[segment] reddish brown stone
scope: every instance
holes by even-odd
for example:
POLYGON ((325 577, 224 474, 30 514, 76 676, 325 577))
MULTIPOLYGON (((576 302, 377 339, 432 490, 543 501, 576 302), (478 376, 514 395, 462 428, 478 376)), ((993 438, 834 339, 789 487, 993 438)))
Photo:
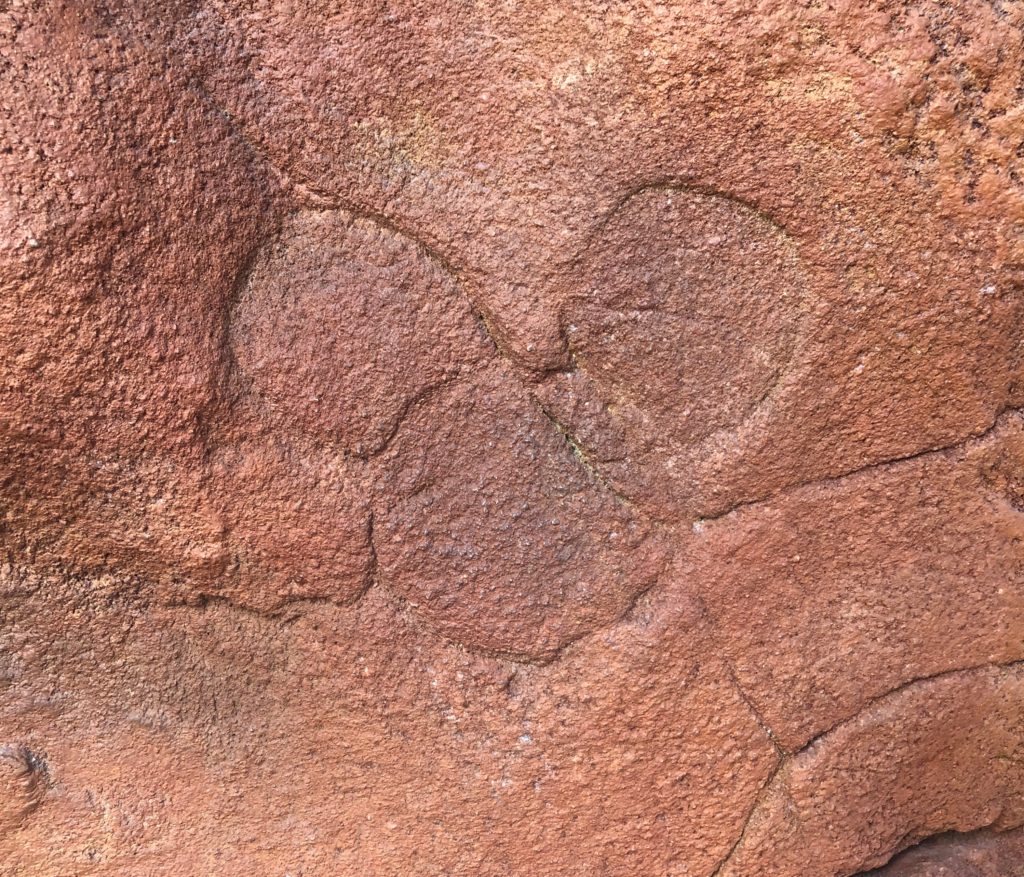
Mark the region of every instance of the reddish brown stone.
POLYGON ((46 793, 16 832, 0 835, 5 854, 0 873, 181 873, 181 867, 237 876, 284 868, 315 873, 471 873, 494 877, 511 872, 633 874, 637 854, 665 873, 708 872, 726 853, 760 787, 776 763, 776 754, 719 660, 709 657, 706 625, 692 603, 672 585, 613 630, 572 646, 556 664, 535 666, 476 656, 421 629, 417 617, 377 587, 352 608, 323 603, 279 620, 217 602, 203 607, 156 608, 127 598, 114 580, 5 579, 4 654, 17 657, 5 670, 7 688, 0 715, 6 735, 26 741, 45 768, 46 793))
POLYGON ((881 865, 906 846, 934 834, 987 827, 1008 828, 1020 825, 1024 816, 1024 713, 1020 708, 1024 673, 1020 665, 952 673, 914 684, 876 701, 865 711, 816 740, 785 763, 765 791, 733 853, 720 872, 725 877, 745 875, 846 875, 881 865))
POLYGON ((501 365, 444 392, 410 415, 388 456, 375 507, 375 544, 382 585, 399 591, 451 639, 468 646, 529 659, 548 659, 570 642, 618 619, 637 596, 655 585, 665 560, 665 546, 656 531, 582 466, 563 436, 501 365))
POLYGON ((1013 830, 1024 822, 1020 663, 1024 656, 1024 9, 1019 0, 891 3, 705 2, 324 3, 317 0, 12 0, 0 15, 0 875, 616 875, 845 877, 869 869, 1017 869, 1013 830))
POLYGON ((417 401, 481 359, 487 342, 454 278, 417 243, 371 221, 337 210, 302 213, 290 218, 281 234, 267 245, 232 313, 232 353, 240 373, 238 381, 262 403, 261 413, 281 432, 300 431, 326 445, 334 445, 362 456, 379 452, 397 431, 402 418, 417 401))
POLYGON ((687 548, 685 576, 696 582, 719 631, 721 646, 736 669, 737 679, 785 748, 793 749, 855 713, 874 698, 911 681, 949 671, 1024 659, 1024 517, 1016 497, 1024 474, 1024 418, 1007 415, 989 436, 952 452, 931 454, 831 483, 811 485, 719 520, 697 524, 698 536, 687 548))
POLYGON ((223 449, 211 462, 211 481, 218 486, 216 501, 222 528, 223 569, 203 590, 203 594, 228 597, 241 605, 272 610, 290 600, 319 598, 347 604, 358 597, 371 584, 374 571, 371 512, 361 467, 329 449, 311 449, 307 443, 291 443, 266 436, 223 449))

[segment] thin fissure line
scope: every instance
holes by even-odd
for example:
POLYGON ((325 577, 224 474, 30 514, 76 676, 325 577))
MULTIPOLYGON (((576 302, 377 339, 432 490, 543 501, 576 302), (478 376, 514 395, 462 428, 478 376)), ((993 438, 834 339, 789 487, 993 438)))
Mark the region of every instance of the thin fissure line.
POLYGON ((1007 406, 998 411, 991 423, 982 430, 960 438, 950 444, 932 448, 928 448, 903 455, 869 463, 836 475, 829 475, 790 484, 762 497, 740 502, 717 514, 698 518, 701 523, 714 523, 738 512, 786 497, 803 489, 818 486, 833 486, 845 480, 874 470, 909 462, 926 457, 948 454, 959 450, 973 442, 983 441, 993 432, 1002 426, 1004 420, 1011 416, 1022 413, 1024 409, 1007 406))
POLYGON ((746 837, 751 824, 759 811, 765 796, 773 785, 784 767, 789 761, 787 757, 779 756, 773 769, 765 780, 754 797, 743 823, 741 830, 736 839, 710 874, 710 877, 717 877, 732 859, 737 851, 742 845, 746 837))
POLYGON ((932 683, 950 677, 962 674, 972 674, 987 670, 1002 670, 1024 668, 1024 658, 1003 663, 995 662, 985 662, 975 665, 950 669, 914 678, 903 683, 866 701, 856 712, 836 722, 828 728, 818 733, 802 746, 792 753, 794 757, 801 755, 820 742, 825 737, 857 720, 861 715, 889 698, 897 696, 915 685, 932 683))
MULTIPOLYGON (((912 679, 888 691, 869 700, 854 714, 834 724, 814 737, 798 750, 789 753, 779 747, 781 755, 775 770, 762 787, 750 811, 740 834, 724 858, 711 873, 710 877, 717 877, 730 861, 741 846, 750 825, 759 810, 765 794, 774 783, 784 767, 803 754, 826 737, 841 728, 855 721, 864 713, 888 698, 893 697, 918 684, 926 684, 957 675, 975 673, 985 670, 1002 670, 1024 668, 1024 659, 1004 663, 988 662, 969 667, 953 669, 912 679)), ((898 848, 891 856, 890 861, 905 850, 898 848)), ((742 692, 742 687, 737 684, 737 688, 742 692)))

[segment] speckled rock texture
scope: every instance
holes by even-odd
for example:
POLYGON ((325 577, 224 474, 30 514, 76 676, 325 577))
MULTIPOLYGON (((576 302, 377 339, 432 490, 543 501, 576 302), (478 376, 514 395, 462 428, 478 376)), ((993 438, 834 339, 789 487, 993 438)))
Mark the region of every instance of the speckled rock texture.
POLYGON ((1024 877, 1024 2, 1020 0, 654 0, 452 3, 433 0, 0 0, 0 877, 852 877, 1024 877))

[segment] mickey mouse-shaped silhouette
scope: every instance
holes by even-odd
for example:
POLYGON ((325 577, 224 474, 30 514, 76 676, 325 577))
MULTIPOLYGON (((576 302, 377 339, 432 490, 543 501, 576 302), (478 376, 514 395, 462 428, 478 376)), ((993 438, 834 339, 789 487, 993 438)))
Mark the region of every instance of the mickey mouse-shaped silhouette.
MULTIPOLYGON (((665 534, 631 504, 610 490, 580 458, 579 447, 546 413, 491 341, 450 267, 410 237, 377 221, 340 208, 294 212, 275 241, 261 253, 232 315, 231 343, 245 402, 262 437, 221 465, 220 476, 237 481, 225 494, 263 498, 226 511, 247 596, 284 584, 277 595, 355 600, 371 575, 401 594, 451 640, 491 652, 544 660, 575 639, 619 617, 636 597, 656 582, 668 556, 665 534)), ((692 442, 738 422, 767 395, 794 342, 786 289, 778 300, 779 279, 788 284, 792 255, 778 229, 731 201, 687 191, 649 190, 631 199, 604 224, 580 270, 581 290, 568 301, 566 331, 579 368, 629 430, 653 429, 673 442, 692 442)))

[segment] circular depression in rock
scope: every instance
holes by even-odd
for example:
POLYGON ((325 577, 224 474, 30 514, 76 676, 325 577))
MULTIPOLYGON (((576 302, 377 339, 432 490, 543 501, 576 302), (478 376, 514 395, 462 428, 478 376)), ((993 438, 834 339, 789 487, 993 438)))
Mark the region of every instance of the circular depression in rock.
POLYGON ((248 283, 232 313, 231 342, 234 358, 248 388, 277 426, 334 442, 357 454, 374 453, 385 444, 411 403, 486 351, 483 335, 453 276, 415 241, 395 231, 342 210, 299 212, 288 219, 279 236, 260 253, 248 283))
POLYGON ((794 244, 781 228, 755 210, 731 198, 682 189, 652 188, 632 196, 615 212, 589 245, 578 291, 567 311, 567 337, 579 365, 596 381, 609 404, 638 408, 659 432, 680 443, 692 443, 742 422, 771 392, 789 362, 799 334, 805 283, 794 244))

